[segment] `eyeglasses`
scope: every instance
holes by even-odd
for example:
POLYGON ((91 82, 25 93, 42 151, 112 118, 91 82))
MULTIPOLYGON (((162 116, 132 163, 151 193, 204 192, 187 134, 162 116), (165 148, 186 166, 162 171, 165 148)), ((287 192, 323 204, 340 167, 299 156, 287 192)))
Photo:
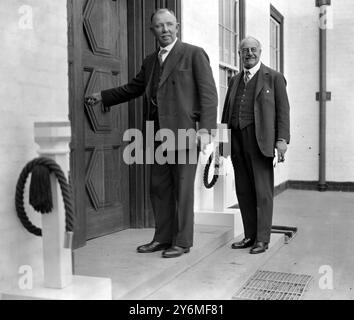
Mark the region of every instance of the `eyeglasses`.
POLYGON ((257 47, 252 47, 250 48, 242 48, 241 50, 242 54, 247 54, 250 50, 251 52, 252 53, 256 53, 258 49, 257 47))

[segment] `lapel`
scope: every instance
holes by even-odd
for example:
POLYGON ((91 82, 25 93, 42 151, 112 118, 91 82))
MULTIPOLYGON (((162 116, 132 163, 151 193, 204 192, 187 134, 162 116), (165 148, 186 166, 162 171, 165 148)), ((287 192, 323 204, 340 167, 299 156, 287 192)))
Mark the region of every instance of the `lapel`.
POLYGON ((160 88, 167 79, 175 67, 176 65, 183 56, 185 49, 185 47, 180 40, 177 40, 177 41, 173 48, 169 54, 166 60, 165 60, 163 72, 161 78, 159 85, 160 88))
POLYGON ((235 103, 236 95, 238 86, 239 86, 240 81, 243 77, 243 73, 241 70, 235 77, 235 79, 231 89, 228 103, 228 120, 231 121, 232 109, 235 103))
POLYGON ((267 79, 269 74, 268 70, 262 62, 259 72, 256 86, 255 93, 255 103, 257 100, 257 98, 259 94, 264 86, 265 82, 267 82, 267 79))
POLYGON ((150 101, 151 84, 152 78, 154 73, 155 65, 157 62, 158 51, 155 52, 155 53, 151 55, 151 62, 147 63, 147 67, 150 68, 146 71, 149 75, 149 79, 147 83, 145 93, 146 91, 147 100, 150 101))

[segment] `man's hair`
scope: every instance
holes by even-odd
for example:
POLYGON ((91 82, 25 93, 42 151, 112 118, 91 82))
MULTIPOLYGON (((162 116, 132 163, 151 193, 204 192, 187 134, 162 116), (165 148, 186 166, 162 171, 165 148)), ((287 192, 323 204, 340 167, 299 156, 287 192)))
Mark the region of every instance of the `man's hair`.
POLYGON ((174 11, 171 10, 167 8, 160 8, 156 10, 152 13, 151 18, 151 24, 155 15, 160 13, 167 12, 173 15, 176 19, 177 21, 177 18, 174 12, 174 11))
POLYGON ((254 40, 256 42, 259 49, 262 49, 262 46, 259 40, 251 36, 247 36, 247 37, 241 40, 239 44, 239 45, 240 50, 243 46, 245 41, 246 42, 248 40, 254 40))

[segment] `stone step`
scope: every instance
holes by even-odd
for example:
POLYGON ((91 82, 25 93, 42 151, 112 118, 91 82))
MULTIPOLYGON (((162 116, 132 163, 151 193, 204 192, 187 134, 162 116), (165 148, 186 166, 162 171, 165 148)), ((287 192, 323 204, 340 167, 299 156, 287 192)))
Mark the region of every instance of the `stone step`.
POLYGON ((152 294, 146 297, 147 300, 160 300, 164 299, 189 300, 230 300, 234 295, 250 277, 268 261, 284 244, 284 235, 278 234, 272 234, 270 245, 268 250, 264 253, 255 255, 249 253, 249 249, 245 249, 235 250, 231 249, 231 243, 242 239, 242 236, 228 243, 220 248, 191 268, 187 270, 163 287, 157 290, 152 294))
POLYGON ((129 229, 110 235, 88 241, 86 246, 75 250, 74 253, 74 274, 98 277, 107 277, 112 279, 112 283, 113 299, 144 299, 158 290, 186 271, 194 266, 214 252, 214 251, 228 243, 233 237, 233 227, 220 226, 195 225, 194 245, 189 253, 177 258, 166 259, 161 257, 161 251, 147 254, 141 254, 136 252, 136 247, 151 240, 153 235, 154 229, 129 229))

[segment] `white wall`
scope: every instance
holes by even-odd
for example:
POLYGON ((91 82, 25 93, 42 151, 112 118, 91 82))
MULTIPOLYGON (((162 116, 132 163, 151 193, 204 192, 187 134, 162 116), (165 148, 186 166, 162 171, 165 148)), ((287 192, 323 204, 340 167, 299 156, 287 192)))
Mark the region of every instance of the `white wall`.
POLYGON ((208 54, 213 72, 214 78, 218 89, 219 79, 219 54, 218 13, 219 8, 218 1, 212 0, 182 0, 182 31, 183 41, 195 45, 202 47, 208 54))
MULTIPOLYGON (((218 1, 212 0, 182 0, 182 41, 196 45, 201 47, 205 50, 209 57, 217 89, 219 86, 219 46, 218 23, 218 10, 219 8, 218 1)), ((203 184, 202 178, 204 167, 205 166, 199 165, 196 173, 195 186, 195 210, 213 208, 214 194, 212 189, 207 190, 203 184)), ((204 161, 204 164, 207 160, 207 157, 204 161)))
POLYGON ((353 1, 349 0, 342 0, 340 1, 332 1, 331 8, 333 12, 333 29, 327 30, 327 91, 332 91, 332 100, 327 103, 327 151, 326 155, 327 159, 327 181, 354 181, 354 93, 354 83, 353 79, 354 61, 354 17, 353 1))
MULTIPOLYGON (((315 1, 301 0, 297 1, 279 0, 266 1, 262 0, 246 0, 246 34, 256 36, 263 43, 262 61, 267 64, 269 60, 269 7, 271 3, 284 17, 284 74, 288 82, 287 86, 290 104, 291 141, 286 159, 286 164, 278 167, 275 171, 275 185, 287 180, 302 180, 307 181, 318 180, 319 162, 319 103, 314 98, 319 89, 319 25, 318 21, 319 9, 315 5, 315 1)), ((332 1, 330 8, 333 13, 333 29, 327 30, 327 90, 332 92, 332 100, 327 102, 326 167, 326 175, 327 181, 337 181, 341 182, 354 181, 354 132, 352 124, 354 119, 354 84, 351 78, 351 73, 347 71, 354 61, 354 39, 350 36, 354 31, 354 25, 352 4, 350 0, 343 1, 332 1)))
MULTIPOLYGON (((315 99, 315 95, 319 88, 319 27, 318 20, 319 8, 315 7, 314 2, 305 0, 295 1, 277 0, 272 3, 287 3, 285 26, 285 72, 288 82, 289 97, 291 104, 291 143, 289 153, 289 180, 318 180, 319 163, 319 103, 315 99)), ((352 1, 348 0, 332 1, 330 8, 333 14, 333 28, 327 31, 327 90, 332 92, 332 100, 327 102, 326 165, 326 181, 349 182, 354 182, 354 131, 353 127, 354 119, 354 86, 350 69, 354 62, 354 39, 350 36, 354 31, 354 26, 352 1)), ((327 18, 331 21, 331 15, 327 18)))
POLYGON ((319 110, 318 103, 315 99, 315 95, 319 88, 318 84, 319 75, 318 26, 317 22, 318 12, 314 2, 305 0, 301 0, 296 2, 289 2, 285 23, 284 37, 285 63, 285 71, 288 84, 288 90, 291 107, 290 119, 291 123, 291 143, 289 153, 290 164, 289 165, 289 180, 303 180, 307 181, 318 180, 319 127, 319 110))
MULTIPOLYGON (((1 108, 0 126, 2 130, 0 137, 0 146, 3 155, 0 159, 0 173, 1 177, 0 192, 1 197, 0 216, 0 292, 17 284, 19 267, 23 265, 32 265, 36 278, 42 274, 42 250, 41 239, 27 232, 20 223, 17 217, 14 204, 15 188, 19 174, 26 163, 37 156, 36 151, 39 147, 34 143, 33 126, 34 121, 61 119, 67 120, 68 110, 67 39, 67 23, 66 0, 49 1, 37 0, 2 0, 0 8, 0 42, 2 46, 0 53, 0 86, 1 108), (27 9, 32 9, 32 28, 30 21, 30 12, 22 5, 28 5, 27 9)), ((33 223, 40 227, 40 221, 39 214, 31 212, 27 207, 28 214, 33 223)), ((28 202, 27 194, 24 201, 28 202)))

